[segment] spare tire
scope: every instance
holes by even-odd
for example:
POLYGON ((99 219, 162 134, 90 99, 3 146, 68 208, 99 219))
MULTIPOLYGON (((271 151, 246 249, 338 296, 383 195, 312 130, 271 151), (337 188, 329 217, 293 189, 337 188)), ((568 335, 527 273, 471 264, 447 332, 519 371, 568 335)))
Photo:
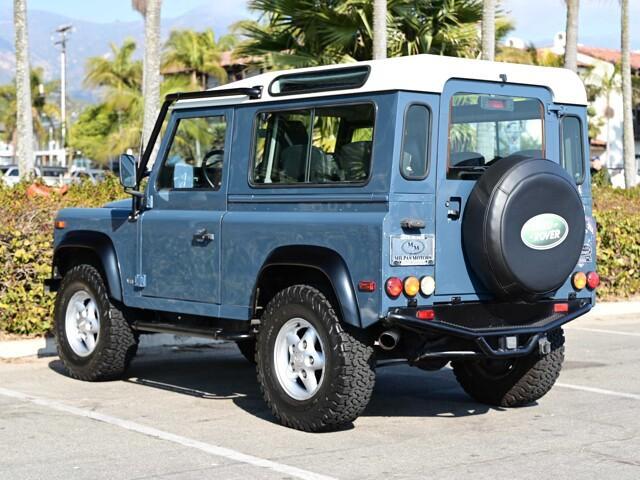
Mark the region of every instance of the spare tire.
POLYGON ((476 183, 466 204, 462 221, 462 237, 467 262, 486 287, 498 297, 518 298, 532 300, 552 294, 564 283, 577 264, 584 241, 585 229, 585 212, 573 178, 559 165, 549 160, 518 156, 512 156, 500 160, 486 170, 476 183))

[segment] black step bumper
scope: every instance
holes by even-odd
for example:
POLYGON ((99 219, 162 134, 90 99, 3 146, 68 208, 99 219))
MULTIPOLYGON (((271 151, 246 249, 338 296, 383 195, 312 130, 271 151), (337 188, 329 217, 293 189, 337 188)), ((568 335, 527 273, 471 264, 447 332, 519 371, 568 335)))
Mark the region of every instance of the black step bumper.
POLYGON ((431 351, 427 349, 415 360, 422 360, 432 358, 461 358, 474 357, 497 358, 511 358, 528 355, 538 349, 544 354, 547 333, 587 313, 593 307, 589 299, 580 299, 569 301, 567 312, 554 312, 554 304, 568 302, 547 302, 536 304, 507 305, 503 304, 486 304, 478 302, 455 304, 436 304, 433 308, 435 315, 433 320, 420 320, 417 316, 418 308, 397 308, 391 309, 384 320, 386 326, 414 332, 416 334, 457 339, 470 348, 441 351, 431 351), (516 346, 512 346, 515 338, 516 346))

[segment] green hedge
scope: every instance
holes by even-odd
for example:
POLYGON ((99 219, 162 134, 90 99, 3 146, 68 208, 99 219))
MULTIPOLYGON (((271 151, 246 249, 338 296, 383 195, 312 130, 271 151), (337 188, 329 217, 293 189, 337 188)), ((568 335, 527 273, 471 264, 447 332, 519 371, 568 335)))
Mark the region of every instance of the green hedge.
MULTIPOLYGON (((96 185, 88 183, 72 186, 67 194, 29 198, 26 194, 27 184, 22 184, 12 189, 0 186, 0 331, 26 335, 45 334, 51 329, 52 311, 54 295, 44 293, 43 282, 50 274, 52 229, 55 213, 62 208, 76 206, 94 207, 123 196, 122 190, 115 177, 109 177, 106 181, 96 185)), ((640 188, 622 190, 598 186, 594 191, 594 207, 598 230, 598 270, 602 279, 602 285, 598 291, 602 299, 621 299, 640 295, 640 188)))
POLYGON ((94 207, 124 196, 116 177, 110 176, 104 181, 96 185, 89 182, 71 186, 65 196, 53 193, 50 197, 35 196, 30 199, 27 195, 28 184, 22 183, 14 188, 0 187, 0 331, 25 335, 35 335, 47 333, 52 327, 52 314, 54 295, 44 292, 43 281, 50 276, 52 252, 52 238, 53 222, 57 211, 62 208, 78 206, 94 207))

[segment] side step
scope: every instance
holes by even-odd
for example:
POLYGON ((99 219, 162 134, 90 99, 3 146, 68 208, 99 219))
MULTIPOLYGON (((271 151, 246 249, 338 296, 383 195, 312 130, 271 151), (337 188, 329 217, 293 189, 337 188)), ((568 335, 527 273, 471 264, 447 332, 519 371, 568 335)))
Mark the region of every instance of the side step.
POLYGON ((140 332, 165 333, 191 336, 215 339, 217 340, 234 341, 246 340, 254 338, 254 334, 249 332, 242 332, 244 333, 226 331, 222 328, 205 325, 197 325, 189 323, 184 323, 178 324, 153 321, 137 321, 132 324, 133 328, 140 332))

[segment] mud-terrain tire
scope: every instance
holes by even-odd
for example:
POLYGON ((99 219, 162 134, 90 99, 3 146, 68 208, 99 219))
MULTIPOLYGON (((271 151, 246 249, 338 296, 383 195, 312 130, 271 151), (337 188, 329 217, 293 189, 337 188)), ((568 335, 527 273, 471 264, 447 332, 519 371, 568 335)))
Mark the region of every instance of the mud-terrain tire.
POLYGON ((256 341, 253 337, 252 339, 240 340, 236 342, 238 349, 245 359, 252 364, 255 365, 256 363, 255 356, 256 358, 256 341))
POLYGON ((336 430, 348 425, 360 415, 370 401, 375 381, 375 361, 373 347, 361 337, 359 332, 348 329, 340 321, 332 305, 320 291, 308 285, 295 285, 280 291, 267 305, 257 337, 257 377, 265 400, 276 418, 285 426, 308 432, 336 430), (308 389, 302 378, 302 370, 298 374, 292 373, 288 383, 283 378, 282 368, 293 368, 294 357, 292 345, 300 339, 298 346, 302 348, 303 342, 311 329, 313 350, 322 349, 323 360, 316 365, 322 363, 323 367, 315 388, 308 389), (297 399, 284 388, 296 389, 296 381, 309 398, 297 399), (301 325, 307 325, 298 332, 298 339, 282 334, 295 329, 301 325), (276 348, 285 341, 285 350, 276 348), (284 354, 284 365, 276 359, 282 359, 284 354))
POLYGON ((479 402, 500 407, 516 407, 528 405, 543 397, 552 387, 559 376, 564 358, 564 336, 561 328, 548 333, 548 339, 551 344, 551 352, 543 356, 536 352, 528 356, 511 361, 509 370, 501 374, 487 372, 487 360, 479 361, 460 361, 452 362, 453 371, 459 383, 468 395, 479 402))
POLYGON ((121 378, 127 369, 137 350, 138 338, 125 318, 124 312, 110 301, 104 281, 97 269, 89 265, 80 265, 69 270, 62 280, 55 304, 54 312, 55 332, 59 356, 71 376, 84 381, 101 381, 121 378), (73 334, 73 325, 67 325, 67 316, 72 315, 79 319, 77 310, 83 308, 70 305, 72 298, 81 299, 76 305, 84 301, 96 310, 95 317, 99 322, 95 329, 97 335, 92 342, 93 348, 84 340, 80 341, 73 334))

